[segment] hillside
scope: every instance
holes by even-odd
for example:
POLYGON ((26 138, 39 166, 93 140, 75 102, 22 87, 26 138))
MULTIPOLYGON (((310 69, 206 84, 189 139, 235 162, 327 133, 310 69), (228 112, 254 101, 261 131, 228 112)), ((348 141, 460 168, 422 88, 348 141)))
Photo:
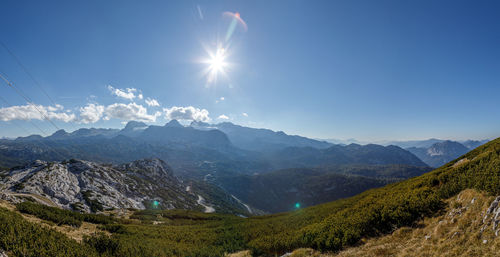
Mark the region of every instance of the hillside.
POLYGON ((321 253, 311 249, 298 249, 292 252, 290 257, 303 257, 307 256, 318 257, 331 257, 336 256, 340 257, 357 256, 497 256, 500 245, 500 238, 498 238, 498 227, 494 224, 498 223, 498 219, 495 215, 500 211, 494 200, 498 198, 468 188, 457 195, 446 200, 446 206, 438 215, 422 219, 413 226, 400 228, 388 235, 364 240, 359 246, 351 247, 336 254, 321 253))
POLYGON ((399 165, 347 165, 327 168, 304 168, 286 169, 253 175, 244 175, 222 176, 214 178, 214 182, 246 203, 265 211, 273 213, 295 210, 297 202, 302 208, 356 195, 364 191, 408 178, 420 175, 431 170, 430 168, 399 165))
POLYGON ((446 208, 436 216, 425 218, 412 227, 403 227, 386 236, 365 240, 362 246, 350 248, 343 251, 337 256, 452 256, 497 256, 500 245, 500 238, 498 238, 498 217, 499 207, 494 203, 498 203, 498 198, 475 190, 466 189, 457 195, 446 200, 446 208))
MULTIPOLYGON (((282 254, 300 248, 313 248, 323 252, 338 251, 357 244, 363 239, 368 239, 391 233, 396 229, 417 224, 425 217, 431 217, 446 209, 446 200, 455 196, 465 189, 474 189, 493 196, 500 194, 500 138, 486 144, 449 163, 444 166, 424 175, 376 189, 369 190, 353 197, 285 213, 244 219, 233 216, 174 211, 148 212, 139 212, 132 216, 143 221, 139 224, 116 221, 122 226, 114 229, 109 228, 112 237, 105 236, 87 240, 79 247, 74 246, 70 253, 76 253, 84 248, 98 249, 103 256, 220 256, 224 254, 250 249, 254 256, 282 254), (130 242, 142 242, 137 244, 130 242)), ((7 251, 23 245, 30 245, 29 250, 35 253, 47 251, 46 247, 36 248, 34 243, 26 243, 20 238, 10 238, 9 244, 0 244, 7 251)), ((58 247, 72 243, 61 240, 61 245, 51 246, 58 247)), ((0 237, 4 238, 9 232, 1 232, 0 237)), ((13 215, 8 212, 4 214, 14 219, 13 215)))

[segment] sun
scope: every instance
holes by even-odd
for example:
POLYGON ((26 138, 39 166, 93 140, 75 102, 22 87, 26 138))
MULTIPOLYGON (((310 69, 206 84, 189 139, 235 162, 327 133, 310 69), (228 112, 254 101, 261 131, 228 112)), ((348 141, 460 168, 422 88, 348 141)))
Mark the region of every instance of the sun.
POLYGON ((223 48, 218 48, 214 56, 213 54, 209 62, 209 67, 210 71, 214 73, 222 73, 224 72, 224 68, 228 65, 227 64, 225 61, 226 56, 225 53, 225 49, 223 48))
POLYGON ((227 55, 225 48, 219 47, 218 47, 216 51, 207 51, 209 57, 202 62, 208 65, 205 71, 208 83, 216 83, 219 75, 223 75, 226 76, 226 71, 229 65, 226 61, 227 55))

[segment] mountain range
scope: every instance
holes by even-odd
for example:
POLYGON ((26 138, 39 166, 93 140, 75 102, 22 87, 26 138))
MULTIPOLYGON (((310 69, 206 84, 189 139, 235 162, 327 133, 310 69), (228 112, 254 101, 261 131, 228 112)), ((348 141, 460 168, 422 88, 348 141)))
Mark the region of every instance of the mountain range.
POLYGON ((76 203, 85 211, 96 211, 89 203, 97 202, 105 208, 149 208, 155 192, 158 191, 157 201, 165 204, 162 208, 200 209, 198 194, 218 212, 238 213, 242 215, 286 211, 297 201, 308 206, 354 195, 365 190, 421 174, 429 170, 428 166, 412 153, 397 146, 365 145, 334 145, 326 142, 264 129, 255 129, 227 123, 213 124, 194 122, 189 126, 183 126, 175 119, 162 126, 148 125, 141 122, 130 121, 123 129, 84 128, 69 133, 61 129, 46 137, 33 135, 12 140, 0 140, 0 166, 10 168, 4 175, 12 180, 4 180, 7 190, 19 194, 35 194, 50 198, 56 205, 66 208, 73 208, 76 203), (149 177, 140 177, 132 164, 145 163, 144 159, 153 159, 156 166, 168 165, 164 186, 156 184, 163 180, 149 177), (106 188, 131 183, 140 185, 132 191, 100 191, 101 187, 106 188), (107 172, 109 180, 101 181, 99 185, 75 183, 78 181, 97 181, 97 173, 107 172), (188 186, 181 181, 189 181, 191 190, 198 188, 198 192, 188 194, 183 190, 188 186), (61 178, 73 178, 70 182, 59 181, 57 176, 45 176, 49 174, 60 174, 61 178), (263 201, 258 200, 262 194, 275 195, 263 201), (64 192, 64 188, 81 188, 76 192, 64 192), (79 167, 86 167, 84 172, 73 173, 79 167), (63 188, 48 188, 44 185, 57 185, 63 188), (57 198, 53 192, 59 192, 65 196, 57 198), (391 176, 376 176, 385 172, 391 176), (36 177, 40 182, 29 180, 36 177), (120 206, 121 199, 126 199, 120 206), (398 172, 404 176, 394 175, 398 172))
POLYGON ((10 167, 39 159, 50 161, 59 161, 72 158, 100 162, 122 163, 144 158, 157 158, 167 161, 177 172, 184 174, 199 170, 202 165, 209 163, 229 165, 237 169, 239 173, 260 173, 283 168, 295 168, 299 166, 314 166, 330 164, 403 164, 421 166, 426 166, 406 150, 394 146, 360 145, 353 144, 346 146, 329 144, 329 143, 269 130, 244 127, 228 123, 209 125, 205 123, 192 123, 189 127, 182 126, 176 119, 162 126, 147 125, 141 122, 130 122, 122 129, 80 129, 70 133, 61 130, 48 137, 43 137, 36 135, 18 138, 14 140, 0 140, 0 166, 10 167))
MULTIPOLYGON (((124 208, 149 209, 153 201, 162 202, 161 209, 186 209, 201 210, 206 207, 218 212, 238 213, 245 216, 268 212, 272 213, 293 210, 296 202, 305 207, 352 196, 369 189, 417 176, 429 171, 429 166, 437 167, 471 150, 460 143, 435 139, 407 142, 400 145, 416 145, 421 146, 404 149, 394 145, 385 146, 373 144, 361 145, 352 143, 347 145, 335 144, 269 130, 244 127, 227 122, 216 124, 193 122, 188 126, 183 126, 175 119, 162 126, 148 125, 142 122, 131 121, 122 129, 106 129, 100 128, 80 129, 70 133, 60 130, 47 137, 33 135, 12 140, 6 139, 0 140, 0 166, 11 167, 8 172, 4 172, 4 190, 8 190, 11 198, 13 194, 33 194, 48 198, 58 206, 73 209, 77 206, 83 211, 97 211, 91 203, 96 203, 103 208, 124 208), (139 176, 142 170, 151 170, 148 165, 165 170, 163 177, 139 176), (110 187, 133 184, 135 189, 122 188, 115 192, 110 187), (97 182, 101 172, 106 172, 108 180, 97 182), (79 188, 78 192, 64 192, 64 188, 79 188), (186 192, 187 185, 184 181, 189 181, 189 188, 198 192, 186 192), (87 181, 71 185, 71 181, 87 181), (47 185, 56 185, 63 188, 51 188, 47 185), (63 195, 56 196, 55 191, 63 195)), ((476 147, 485 142, 469 140, 463 143, 470 147, 476 147)))

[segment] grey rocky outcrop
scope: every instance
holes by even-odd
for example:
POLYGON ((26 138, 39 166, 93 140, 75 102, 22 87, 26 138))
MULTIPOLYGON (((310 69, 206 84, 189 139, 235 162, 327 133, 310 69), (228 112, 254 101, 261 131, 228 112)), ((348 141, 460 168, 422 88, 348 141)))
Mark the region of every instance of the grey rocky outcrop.
POLYGON ((197 197, 194 193, 185 191, 186 186, 174 176, 169 166, 160 159, 145 159, 118 166, 96 164, 92 162, 76 160, 61 162, 54 162, 36 161, 22 168, 12 170, 2 174, 0 198, 13 202, 19 202, 27 195, 35 195, 39 201, 49 205, 53 204, 68 209, 77 209, 88 213, 97 205, 103 209, 113 208, 118 209, 127 208, 144 209, 154 201, 158 201, 162 208, 170 209, 175 208, 192 209, 197 207, 197 197))
POLYGON ((498 226, 500 222, 500 205, 499 207, 500 200, 500 196, 497 196, 492 202, 483 217, 482 223, 484 224, 482 228, 481 227, 481 232, 485 231, 491 225, 491 229, 496 232, 494 233, 497 237, 500 232, 498 226))

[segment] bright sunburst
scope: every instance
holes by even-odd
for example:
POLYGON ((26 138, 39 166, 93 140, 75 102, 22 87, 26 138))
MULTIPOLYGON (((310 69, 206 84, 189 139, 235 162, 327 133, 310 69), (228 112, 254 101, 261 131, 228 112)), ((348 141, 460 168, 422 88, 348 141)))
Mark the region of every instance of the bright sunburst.
POLYGON ((211 56, 211 60, 209 61, 210 67, 208 68, 212 71, 210 72, 216 72, 216 73, 220 72, 224 72, 224 69, 227 64, 225 62, 225 49, 223 48, 219 48, 216 53, 215 55, 211 56))
POLYGON ((208 65, 208 66, 205 71, 205 74, 207 78, 207 82, 209 83, 213 83, 217 82, 217 79, 219 75, 226 75, 226 71, 229 65, 226 61, 227 55, 225 48, 220 47, 219 46, 215 52, 209 51, 207 51, 209 58, 208 58, 202 62, 208 65))
POLYGON ((219 74, 225 74, 225 69, 227 65, 225 61, 226 57, 226 53, 224 48, 218 48, 215 54, 210 54, 210 58, 208 61, 209 66, 208 69, 208 81, 209 83, 216 82, 219 74))

